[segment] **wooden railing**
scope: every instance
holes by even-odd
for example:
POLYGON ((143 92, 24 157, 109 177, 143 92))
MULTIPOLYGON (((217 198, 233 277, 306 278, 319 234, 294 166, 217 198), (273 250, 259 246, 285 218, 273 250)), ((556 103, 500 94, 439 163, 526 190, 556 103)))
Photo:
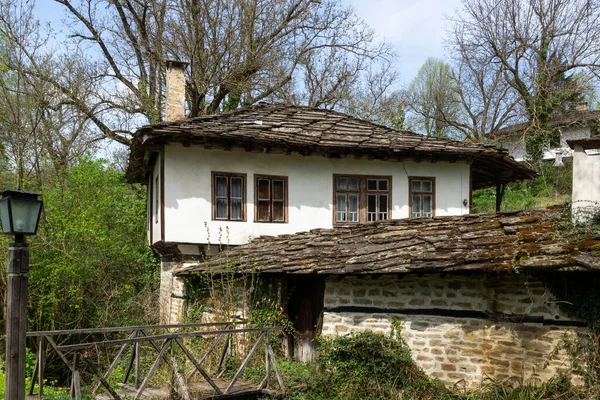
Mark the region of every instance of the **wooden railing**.
POLYGON ((26 337, 38 339, 38 352, 29 390, 30 395, 34 394, 36 380, 38 397, 42 398, 44 391, 44 368, 48 346, 70 370, 71 377, 70 394, 73 399, 82 399, 82 386, 86 386, 81 377, 80 366, 85 366, 99 381, 92 386, 91 395, 95 395, 100 387, 104 387, 113 399, 121 399, 119 393, 109 382, 109 377, 122 359, 131 350, 120 387, 124 394, 138 400, 147 388, 162 361, 167 365, 175 382, 176 389, 181 398, 188 400, 192 399, 190 387, 191 378, 198 373, 209 386, 207 391, 195 393, 194 398, 205 396, 215 398, 249 390, 247 384, 243 390, 235 386, 251 359, 264 342, 264 359, 265 375, 260 384, 251 388, 253 392, 261 392, 268 388, 273 372, 281 392, 285 392, 285 388, 271 344, 271 334, 275 331, 281 331, 282 327, 260 328, 240 328, 246 321, 230 321, 226 322, 168 325, 134 326, 124 327, 28 332, 26 337), (248 343, 243 348, 250 349, 232 377, 223 380, 225 358, 231 350, 233 337, 252 333, 258 335, 251 347, 248 343), (126 338, 110 339, 105 340, 58 345, 55 338, 62 336, 87 335, 102 335, 109 336, 120 332, 128 334, 126 338), (108 367, 103 373, 89 353, 91 349, 105 348, 110 346, 121 346, 108 367), (197 359, 183 342, 184 338, 214 338, 202 356, 197 359), (142 368, 140 364, 143 343, 156 355, 154 360, 142 379, 142 368), (186 377, 181 371, 181 367, 175 353, 178 349, 194 368, 186 377), (216 354, 219 348, 220 353, 217 365, 212 374, 204 364, 211 354, 216 354), (149 334, 154 331, 164 331, 164 333, 149 334), (127 383, 133 376, 133 385, 127 383))

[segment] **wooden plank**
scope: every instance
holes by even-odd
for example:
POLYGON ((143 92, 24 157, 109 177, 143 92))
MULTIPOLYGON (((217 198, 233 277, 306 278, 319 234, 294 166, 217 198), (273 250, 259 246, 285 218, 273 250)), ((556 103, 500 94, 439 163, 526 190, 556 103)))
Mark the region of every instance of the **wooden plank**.
POLYGON ((66 335, 87 334, 105 333, 120 332, 138 330, 175 329, 192 328, 217 326, 240 325, 246 324, 247 320, 242 319, 238 321, 231 321, 207 323, 174 324, 160 325, 127 326, 123 327, 93 328, 67 330, 35 331, 27 332, 27 337, 52 336, 66 335))
POLYGON ((140 358, 141 344, 139 343, 135 343, 134 350, 135 348, 135 364, 134 375, 135 373, 134 380, 134 384, 136 388, 139 388, 140 382, 140 358))
POLYGON ((231 336, 232 335, 228 333, 226 342, 222 353, 220 357, 216 372, 217 373, 219 378, 224 371, 222 367, 225 357, 230 346, 231 336))
MULTIPOLYGON (((201 358, 198 362, 201 365, 217 346, 223 337, 227 336, 228 335, 224 333, 220 335, 213 341, 213 342, 209 348, 201 358)), ((198 371, 194 370, 188 375, 188 380, 192 378, 192 376, 198 371)))
POLYGON ((38 372, 38 368, 40 357, 39 353, 40 351, 38 347, 38 352, 32 373, 30 385, 28 393, 28 395, 33 395, 35 383, 36 381, 36 375, 38 372))
POLYGON ((242 363, 237 371, 228 387, 226 389, 224 393, 227 394, 229 393, 235 384, 241 374, 247 365, 249 361, 256 351, 266 334, 264 331, 259 337, 247 356, 242 363))
POLYGON ((154 374, 159 365, 160 361, 163 357, 166 350, 171 343, 171 339, 165 339, 164 343, 160 349, 157 357, 151 367, 147 375, 140 386, 134 398, 135 400, 139 399, 143 391, 154 374))
POLYGON ((221 395, 222 393, 218 386, 214 382, 201 366, 200 362, 196 361, 194 357, 184 345, 179 338, 175 339, 176 342, 188 358, 194 365, 196 369, 194 370, 199 372, 215 391, 217 394, 221 395))
POLYGON ((262 332, 266 330, 275 331, 280 331, 284 329, 283 327, 275 327, 271 328, 249 328, 230 330, 209 331, 187 332, 156 335, 135 338, 127 339, 119 339, 103 341, 91 342, 80 344, 60 346, 59 349, 63 351, 69 351, 86 349, 91 347, 113 345, 127 343, 133 343, 153 341, 167 339, 171 339, 187 337, 196 337, 217 335, 223 333, 237 333, 258 332, 262 332))
POLYGON ((38 341, 38 345, 41 350, 39 353, 39 359, 38 382, 38 398, 42 399, 43 395, 44 378, 45 368, 46 344, 46 340, 44 336, 40 336, 38 341))
POLYGON ((92 369, 92 372, 96 374, 99 378, 102 384, 113 397, 113 399, 117 400, 121 400, 120 396, 119 396, 109 383, 104 379, 102 377, 95 364, 87 357, 82 357, 83 361, 92 369))
MULTIPOLYGON (((104 373, 103 377, 106 381, 122 357, 125 351, 130 345, 129 343, 124 343, 126 344, 123 344, 115 358, 110 365, 106 372, 104 373)), ((92 391, 92 395, 93 394, 97 391, 101 384, 101 382, 97 382, 95 386, 92 391)), ((128 338, 134 338, 138 331, 134 331, 136 332, 131 333, 128 338)))
POLYGON ((59 348, 54 341, 51 336, 45 336, 46 340, 47 340, 51 347, 58 355, 65 364, 71 371, 72 372, 74 372, 74 366, 71 366, 69 362, 64 354, 59 348))
POLYGON ((279 372, 278 366, 275 357, 274 353, 271 347, 269 345, 268 351, 272 361, 275 374, 280 388, 284 394, 286 393, 286 389, 282 378, 279 372))

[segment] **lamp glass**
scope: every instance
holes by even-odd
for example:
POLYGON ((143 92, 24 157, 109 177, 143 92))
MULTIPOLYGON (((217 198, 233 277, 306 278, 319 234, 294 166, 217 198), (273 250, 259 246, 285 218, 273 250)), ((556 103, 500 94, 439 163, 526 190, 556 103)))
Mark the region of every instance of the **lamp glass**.
POLYGON ((0 198, 0 221, 3 233, 7 233, 12 232, 9 205, 9 198, 0 198))
POLYGON ((30 234, 35 234, 37 230, 38 219, 41 209, 42 204, 38 201, 33 201, 26 199, 19 199, 11 198, 11 206, 13 226, 13 233, 30 234))

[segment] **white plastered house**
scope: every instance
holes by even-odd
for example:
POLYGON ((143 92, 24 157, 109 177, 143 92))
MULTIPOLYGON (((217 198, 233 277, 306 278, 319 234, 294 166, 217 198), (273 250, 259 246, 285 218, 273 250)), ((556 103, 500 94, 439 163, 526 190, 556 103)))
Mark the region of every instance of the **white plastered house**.
MULTIPOLYGON (((545 147, 542 155, 542 159, 548 161, 555 161, 555 165, 562 165, 562 158, 572 158, 575 151, 569 146, 568 141, 585 139, 597 136, 600 117, 600 111, 587 109, 587 104, 575 110, 567 111, 558 115, 551 121, 550 128, 555 132, 555 136, 551 138, 550 144, 545 147)), ((525 147, 525 137, 530 126, 528 123, 512 125, 501 129, 493 135, 492 139, 502 147, 506 149, 515 160, 521 162, 527 160, 527 153, 525 147)))
POLYGON ((390 219, 464 215, 470 212, 472 190, 532 177, 533 173, 510 158, 504 150, 492 146, 471 144, 395 130, 334 111, 309 107, 260 104, 221 114, 191 119, 184 118, 184 63, 169 62, 167 73, 167 122, 144 126, 138 129, 133 139, 127 177, 130 182, 140 182, 148 186, 148 241, 162 259, 161 302, 163 322, 176 317, 181 309, 182 283, 172 276, 172 267, 177 261, 197 259, 221 246, 241 245, 259 236, 291 234, 318 228, 329 228, 390 219))
POLYGON ((172 62, 168 71, 167 122, 143 126, 134 134, 127 179, 148 186, 148 241, 161 258, 161 321, 177 323, 183 309, 185 289, 181 276, 219 270, 220 259, 229 257, 238 270, 278 279, 289 318, 298 332, 290 348, 296 358, 310 360, 316 333, 337 334, 359 330, 389 331, 395 319, 401 319, 416 362, 427 372, 450 384, 463 380, 470 387, 488 375, 500 379, 516 376, 545 379, 564 369, 564 359, 550 361, 551 369, 542 375, 540 371, 564 333, 584 329, 581 323, 562 312, 547 289, 546 281, 572 283, 571 271, 590 269, 584 248, 554 240, 556 211, 551 210, 493 215, 470 215, 472 190, 534 177, 533 173, 510 157, 505 149, 425 136, 406 131, 398 131, 331 110, 279 104, 260 104, 225 113, 190 119, 184 117, 184 64, 172 62))

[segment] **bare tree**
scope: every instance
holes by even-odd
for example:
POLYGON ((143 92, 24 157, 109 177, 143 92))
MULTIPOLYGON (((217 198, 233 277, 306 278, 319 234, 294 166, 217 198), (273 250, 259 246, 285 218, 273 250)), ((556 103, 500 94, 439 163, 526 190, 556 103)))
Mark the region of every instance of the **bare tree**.
MULTIPOLYGON (((130 139, 129 128, 137 124, 162 121, 165 77, 162 69, 166 59, 177 59, 191 62, 187 71, 186 94, 189 115, 193 117, 232 109, 262 100, 288 101, 325 107, 335 107, 368 72, 371 61, 393 58, 393 54, 385 43, 376 43, 373 31, 349 9, 343 9, 334 1, 292 0, 54 0, 64 6, 69 23, 71 42, 64 45, 71 60, 78 59, 77 71, 86 74, 87 89, 82 91, 65 81, 64 77, 46 73, 33 54, 24 52, 29 64, 21 72, 39 79, 44 79, 105 136, 127 145, 130 139)), ((16 47, 28 48, 17 42, 16 47)), ((14 35, 9 40, 19 40, 14 35)))
POLYGON ((10 168, 14 169, 17 187, 26 184, 38 186, 48 173, 62 171, 74 162, 77 156, 94 147, 98 139, 104 136, 90 128, 90 119, 81 112, 81 107, 64 92, 77 93, 83 98, 92 98, 98 89, 93 82, 89 82, 77 56, 53 56, 47 45, 50 40, 50 33, 40 27, 32 13, 32 4, 25 1, 8 1, 0 5, 0 63, 3 67, 0 71, 0 131, 4 133, 2 140, 10 168))
POLYGON ((452 77, 456 84, 458 97, 463 109, 461 120, 451 120, 446 122, 462 133, 465 139, 474 142, 482 142, 506 125, 517 119, 519 112, 519 98, 504 78, 504 72, 502 66, 489 60, 480 60, 469 56, 466 50, 458 42, 453 49, 455 65, 452 77))
POLYGON ((398 75, 391 63, 385 61, 375 65, 371 65, 365 74, 352 85, 344 96, 337 108, 351 115, 393 128, 401 130, 407 128, 405 124, 405 110, 406 105, 405 100, 401 91, 397 89, 397 83, 398 75))
MULTIPOLYGON (((544 130, 557 107, 573 98, 573 85, 565 84, 574 73, 583 72, 597 76, 600 66, 600 2, 592 0, 463 0, 462 8, 457 15, 453 41, 467 67, 470 60, 476 60, 476 67, 492 65, 491 74, 501 73, 505 81, 517 95, 526 117, 534 128, 544 130)), ((504 94, 505 88, 501 86, 498 91, 504 94)))

